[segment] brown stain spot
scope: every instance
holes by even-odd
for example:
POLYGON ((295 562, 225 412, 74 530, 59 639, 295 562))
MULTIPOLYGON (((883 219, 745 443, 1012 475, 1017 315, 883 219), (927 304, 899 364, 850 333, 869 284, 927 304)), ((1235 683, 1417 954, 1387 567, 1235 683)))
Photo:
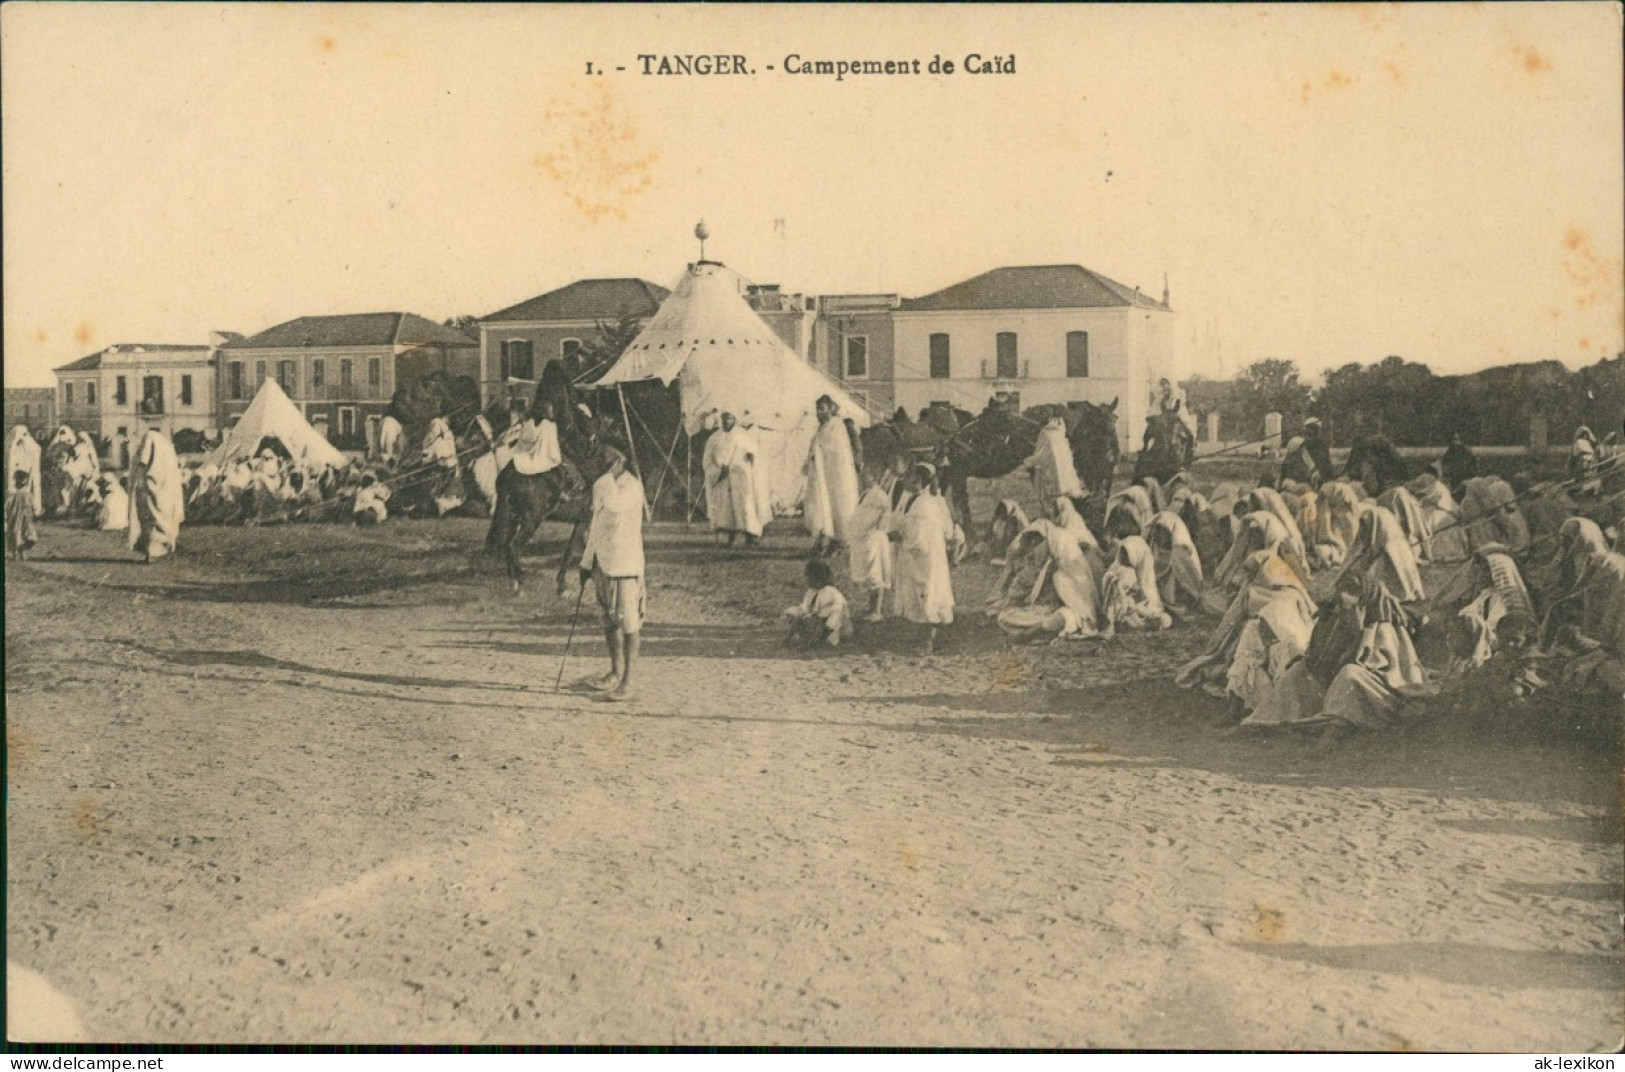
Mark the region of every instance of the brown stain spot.
POLYGON ((1513 55, 1523 70, 1530 75, 1537 75, 1552 71, 1553 67, 1551 61, 1547 58, 1532 45, 1525 43, 1517 43, 1512 46, 1513 55))
POLYGON ((1404 68, 1396 61, 1388 60, 1383 63, 1383 68, 1396 88, 1405 88, 1407 79, 1404 68))
POLYGON ((49 342, 49 334, 42 329, 35 329, 31 334, 31 341, 42 344, 49 342))
POLYGON ((7 726, 5 732, 5 744, 7 755, 8 770, 20 775, 32 766, 38 747, 38 740, 33 734, 21 729, 7 726))
POLYGON ((104 830, 103 820, 96 802, 87 794, 82 794, 73 801, 72 824, 81 836, 89 840, 99 840, 104 830))
POLYGON ((1584 351, 1589 351, 1591 348, 1591 341, 1588 337, 1579 338, 1577 345, 1579 350, 1584 351))
POLYGON ((554 98, 543 109, 542 126, 548 145, 533 157, 532 165, 593 224, 608 219, 625 220, 629 202, 652 187, 660 153, 644 146, 645 136, 606 83, 597 80, 568 99, 554 98))
POLYGON ((1285 914, 1280 910, 1268 907, 1261 902, 1254 902, 1252 917, 1255 938, 1259 941, 1272 944, 1281 942, 1285 938, 1287 927, 1285 914))
POLYGON ((87 322, 81 322, 75 329, 72 336, 74 341, 81 346, 89 345, 95 337, 95 331, 92 325, 87 322))
POLYGON ((1359 84, 1359 77, 1343 70, 1334 68, 1317 79, 1305 79, 1299 83, 1299 102, 1306 105, 1320 95, 1351 89, 1359 84))
POLYGON ((1009 659, 999 665, 995 672, 994 683, 997 688, 1012 689, 1017 688, 1024 680, 1026 673, 1026 668, 1019 660, 1009 659))
POLYGON ((908 842, 904 841, 898 844, 899 860, 904 869, 910 872, 918 872, 918 856, 916 851, 908 842))
POLYGON ((1625 267, 1620 258, 1606 257, 1599 252, 1586 229, 1577 225, 1570 225, 1565 231, 1561 244, 1565 251, 1563 268, 1573 287, 1575 309, 1586 310, 1605 301, 1622 301, 1622 295, 1625 291, 1625 267))
POLYGON ((324 53, 333 53, 337 47, 337 42, 335 38, 327 34, 321 34, 315 40, 315 45, 318 50, 324 53))

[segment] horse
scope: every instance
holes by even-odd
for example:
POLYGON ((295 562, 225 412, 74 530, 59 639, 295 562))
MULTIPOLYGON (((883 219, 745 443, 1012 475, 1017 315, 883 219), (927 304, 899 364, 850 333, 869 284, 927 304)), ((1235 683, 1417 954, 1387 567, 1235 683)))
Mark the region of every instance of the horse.
POLYGON ((962 427, 971 423, 975 417, 966 411, 937 406, 923 411, 919 420, 911 419, 903 408, 899 408, 890 420, 863 428, 858 435, 858 465, 877 478, 901 476, 909 464, 917 462, 938 463, 949 439, 962 427))
POLYGON ((548 474, 521 475, 510 461, 497 478, 497 499, 484 542, 484 554, 503 557, 512 590, 517 594, 523 586, 521 551, 546 520, 570 521, 573 527, 562 554, 556 576, 557 591, 564 594, 571 551, 582 541, 591 518, 591 487, 603 471, 600 448, 612 439, 611 424, 583 412, 564 366, 555 358, 544 367, 532 406, 533 413, 544 402, 550 403, 559 431, 560 450, 566 463, 548 474))
POLYGON ((1189 469, 1194 461, 1196 439, 1180 416, 1178 402, 1173 407, 1147 418, 1147 425, 1141 449, 1137 454, 1132 478, 1136 483, 1145 477, 1153 477, 1165 486, 1178 474, 1189 469))

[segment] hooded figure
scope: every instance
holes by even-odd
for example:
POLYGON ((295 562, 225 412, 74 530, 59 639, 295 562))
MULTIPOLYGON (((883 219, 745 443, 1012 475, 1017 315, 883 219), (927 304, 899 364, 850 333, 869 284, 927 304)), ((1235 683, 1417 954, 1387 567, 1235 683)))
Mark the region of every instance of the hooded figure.
POLYGON ((1215 579, 1223 586, 1209 596, 1221 593, 1233 584, 1238 585, 1204 653, 1180 668, 1175 683, 1185 687, 1201 686, 1212 695, 1228 695, 1228 682, 1232 677, 1232 666, 1246 628, 1268 603, 1282 598, 1292 605, 1277 611, 1288 612, 1307 623, 1313 619, 1315 608, 1301 575, 1279 554, 1288 537, 1278 519, 1266 511, 1250 513, 1244 521, 1242 534, 1215 579))
POLYGON ((147 428, 132 458, 129 475, 128 541, 131 549, 143 555, 148 562, 173 552, 176 548, 180 528, 185 516, 182 480, 178 461, 172 442, 155 425, 147 428))
POLYGON ((1039 503, 1050 503, 1058 496, 1078 497, 1082 495, 1083 490, 1077 474, 1064 419, 1056 416, 1047 421, 1038 434, 1034 452, 1023 464, 1031 476, 1039 503))
POLYGON ((1470 556, 1466 528, 1460 523, 1457 504, 1446 482, 1431 472, 1423 472, 1413 483, 1413 493, 1417 504, 1422 513, 1430 534, 1431 561, 1435 563, 1451 563, 1464 561, 1470 556))
POLYGON ((27 427, 22 424, 13 427, 8 445, 7 456, 7 489, 16 488, 14 474, 21 472, 28 475, 27 489, 31 498, 32 508, 36 517, 42 513, 41 452, 39 445, 27 427))
POLYGON ((994 594, 1004 596, 992 610, 1001 629, 1018 636, 1051 634, 1059 638, 1082 639, 1097 635, 1099 623, 1099 581, 1101 572, 1097 549, 1085 550, 1076 533, 1062 522, 1039 519, 1021 533, 1011 551, 1011 563, 994 594), (1024 591, 1017 591, 1025 572, 1019 568, 1025 559, 1039 565, 1024 591))
POLYGON ((1380 580, 1391 597, 1405 604, 1418 603, 1426 598, 1417 560, 1407 537, 1395 515, 1384 507, 1369 503, 1361 514, 1357 536, 1344 572, 1346 577, 1355 578, 1371 573, 1380 580))
POLYGON ((1165 608, 1172 614, 1184 615, 1197 612, 1201 609, 1203 590, 1203 573, 1199 554, 1186 525, 1178 515, 1171 511, 1163 511, 1154 517, 1146 539, 1155 556, 1159 593, 1165 608))
POLYGON ((1118 628, 1137 630, 1160 630, 1169 628, 1172 620, 1164 608, 1157 583, 1155 559, 1149 546, 1143 537, 1130 535, 1124 538, 1118 546, 1111 566, 1107 568, 1101 582, 1101 604, 1105 636, 1112 637, 1118 628))
MULTIPOLYGON (((955 599, 950 575, 950 549, 957 544, 958 534, 945 500, 931 487, 935 468, 922 464, 911 470, 908 489, 892 515, 890 527, 898 542, 895 564, 895 593, 897 613, 906 620, 933 627, 954 622, 955 599)), ((928 633, 928 653, 934 638, 928 633)))
POLYGON ((1527 522, 1519 506, 1516 493, 1505 480, 1496 475, 1471 478, 1465 482, 1460 509, 1461 522, 1465 523, 1469 545, 1475 550, 1490 544, 1503 545, 1515 555, 1528 549, 1531 538, 1527 522))

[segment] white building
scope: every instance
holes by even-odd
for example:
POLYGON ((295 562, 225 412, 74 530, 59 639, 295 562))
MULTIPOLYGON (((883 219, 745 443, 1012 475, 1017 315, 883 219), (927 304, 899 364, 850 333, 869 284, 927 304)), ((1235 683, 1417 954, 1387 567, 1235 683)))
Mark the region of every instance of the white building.
POLYGON ((158 419, 159 427, 172 437, 184 428, 208 435, 216 427, 217 415, 214 396, 213 346, 201 345, 119 343, 56 369, 59 420, 81 431, 87 431, 105 441, 138 440, 144 415, 158 419))
POLYGON ((1041 404, 1080 401, 1107 403, 1118 399, 1118 432, 1123 449, 1137 449, 1162 379, 1176 378, 1175 336, 1166 287, 1159 301, 1078 265, 998 268, 924 297, 903 300, 892 314, 895 331, 892 377, 894 403, 912 414, 938 401, 977 412, 996 394, 1014 395, 1023 409, 1041 404))

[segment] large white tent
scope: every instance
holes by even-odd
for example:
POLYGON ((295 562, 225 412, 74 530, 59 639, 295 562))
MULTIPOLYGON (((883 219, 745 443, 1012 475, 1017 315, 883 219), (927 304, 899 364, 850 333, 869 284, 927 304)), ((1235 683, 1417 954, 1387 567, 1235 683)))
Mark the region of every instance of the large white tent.
POLYGON ((237 459, 252 457, 264 436, 275 436, 287 449, 295 463, 312 468, 324 466, 343 467, 349 459, 308 423, 298 408, 287 396, 273 378, 263 382, 249 406, 218 448, 209 457, 210 462, 222 466, 237 459))
POLYGON ((802 469, 817 423, 814 404, 821 395, 829 395, 838 405, 841 417, 851 419, 858 428, 871 423, 864 406, 837 383, 797 355, 745 301, 739 276, 721 264, 704 260, 690 266, 656 313, 610 369, 591 387, 610 388, 626 383, 656 379, 667 385, 678 381, 684 428, 691 436, 699 432, 708 418, 723 410, 752 420, 765 457, 759 460, 758 471, 767 477, 775 512, 789 510, 801 499, 802 469))

